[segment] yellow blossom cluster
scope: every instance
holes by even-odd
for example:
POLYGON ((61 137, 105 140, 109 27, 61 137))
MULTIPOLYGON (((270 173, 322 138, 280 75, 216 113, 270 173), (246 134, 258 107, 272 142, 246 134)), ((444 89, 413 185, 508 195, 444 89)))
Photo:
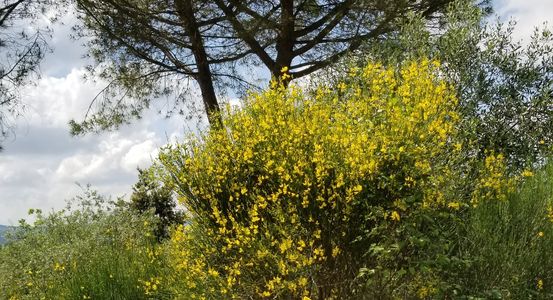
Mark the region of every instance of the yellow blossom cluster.
MULTIPOLYGON (((384 221, 396 227, 415 209, 458 209, 460 200, 454 201, 443 187, 454 179, 455 171, 448 163, 459 153, 462 145, 457 138, 457 127, 460 117, 456 111, 457 101, 451 88, 439 78, 439 62, 425 61, 408 63, 400 71, 372 63, 362 69, 353 69, 349 77, 334 88, 321 87, 311 92, 305 92, 296 87, 284 88, 275 82, 266 92, 249 96, 241 109, 223 111, 223 127, 213 129, 202 138, 168 148, 160 154, 157 168, 166 185, 174 188, 190 214, 189 224, 173 233, 171 250, 176 268, 175 278, 191 292, 185 296, 191 299, 212 298, 247 298, 254 294, 259 298, 334 298, 343 296, 340 284, 356 274, 352 261, 361 261, 363 249, 354 242, 364 230, 384 221)), ((495 188, 494 182, 481 181, 481 186, 495 188)))
MULTIPOLYGON (((480 178, 477 183, 473 193, 471 202, 473 206, 477 206, 481 200, 491 199, 498 200, 506 200, 508 194, 514 191, 515 185, 515 180, 505 175, 507 174, 505 159, 502 154, 492 154, 494 153, 488 155, 485 159, 483 170, 479 176, 480 178)), ((522 176, 529 177, 529 171, 524 171, 522 176)))

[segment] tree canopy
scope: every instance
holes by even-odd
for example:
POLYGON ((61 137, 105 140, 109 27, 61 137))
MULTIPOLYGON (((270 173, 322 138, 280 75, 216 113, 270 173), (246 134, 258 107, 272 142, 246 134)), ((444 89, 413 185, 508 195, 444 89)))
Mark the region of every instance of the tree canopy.
MULTIPOLYGON (((38 75, 38 66, 48 48, 47 39, 50 28, 36 24, 35 21, 40 14, 56 4, 50 0, 0 0, 0 137, 5 137, 8 133, 14 117, 19 114, 23 106, 19 98, 19 87, 29 83, 38 75)), ((53 20, 57 14, 52 14, 53 20)))
POLYGON ((416 13, 428 20, 436 19, 452 0, 398 1, 366 0, 323 1, 303 0, 242 1, 230 0, 203 1, 181 0, 167 1, 77 0, 77 7, 85 24, 77 32, 90 39, 90 53, 97 63, 91 67, 92 73, 109 82, 108 86, 96 99, 98 110, 88 112, 83 123, 72 121, 73 133, 111 129, 140 116, 143 110, 150 106, 152 99, 170 94, 174 97, 174 108, 168 112, 182 112, 181 105, 190 99, 188 82, 192 80, 200 89, 204 107, 212 124, 217 121, 216 115, 221 101, 216 95, 230 87, 242 90, 252 87, 254 76, 246 71, 248 67, 261 67, 277 78, 284 69, 290 76, 288 81, 306 76, 337 61, 346 54, 359 48, 365 41, 384 38, 399 29, 399 21, 408 14, 416 13))

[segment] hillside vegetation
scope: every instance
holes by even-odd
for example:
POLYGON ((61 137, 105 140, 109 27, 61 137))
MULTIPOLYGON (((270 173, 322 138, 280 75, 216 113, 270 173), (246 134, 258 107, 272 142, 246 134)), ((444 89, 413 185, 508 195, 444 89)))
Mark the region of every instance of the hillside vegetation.
POLYGON ((286 88, 275 81, 267 91, 249 96, 240 110, 227 109, 222 115, 223 125, 181 144, 165 147, 152 169, 141 174, 142 182, 133 201, 160 203, 152 197, 167 197, 158 189, 173 190, 186 210, 183 223, 172 225, 169 235, 159 228, 163 209, 137 210, 123 201, 109 202, 91 190, 76 200, 77 207, 48 215, 37 213, 35 224, 23 224, 11 241, 0 250, 0 299, 264 299, 293 299, 492 298, 553 298, 552 256, 553 226, 552 167, 546 166, 520 171, 510 169, 503 154, 490 151, 483 158, 469 155, 476 146, 458 131, 462 118, 454 90, 439 77, 440 63, 423 59, 406 63, 398 69, 373 62, 362 68, 353 67, 335 89, 325 86, 303 90, 294 86, 286 88))
POLYGON ((71 121, 73 134, 115 129, 139 117, 159 97, 173 96, 175 112, 187 98, 181 81, 193 80, 200 88, 209 128, 161 148, 151 167, 140 171, 130 199, 113 201, 89 188, 70 202, 66 209, 48 214, 31 209, 35 223, 22 222, 0 249, 0 299, 302 299, 553 299, 553 115, 552 111, 553 33, 538 29, 526 45, 513 40, 513 24, 487 24, 487 1, 386 1, 326 1, 77 1, 83 23, 75 32, 86 39, 96 65, 88 67, 91 75, 110 82, 84 122, 71 121), (236 66, 266 68, 273 76, 268 86, 241 94, 240 105, 223 104, 230 94, 225 88, 240 88, 255 81, 254 75, 236 66), (250 83, 242 75, 252 76, 250 83))

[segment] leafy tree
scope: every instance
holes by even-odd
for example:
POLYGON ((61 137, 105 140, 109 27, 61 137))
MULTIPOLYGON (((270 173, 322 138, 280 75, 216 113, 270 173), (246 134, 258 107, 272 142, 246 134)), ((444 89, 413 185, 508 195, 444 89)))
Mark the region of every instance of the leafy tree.
POLYGON ((174 199, 172 190, 164 186, 161 186, 153 177, 151 173, 146 170, 138 169, 139 173, 139 179, 133 188, 133 192, 130 199, 130 208, 142 213, 152 213, 160 220, 155 231, 156 237, 160 240, 168 237, 170 227, 176 225, 184 223, 183 213, 176 210, 176 203, 174 199))
MULTIPOLYGON (((39 74, 38 66, 48 48, 47 39, 50 32, 50 28, 36 24, 35 20, 44 15, 43 12, 49 10, 55 3, 50 0, 0 0, 0 137, 4 137, 8 134, 13 118, 19 114, 23 106, 19 99, 18 89, 24 85, 32 82, 39 74)), ((52 21, 59 15, 54 13, 50 19, 52 21)))
POLYGON ((99 109, 80 123, 71 121, 73 133, 110 129, 139 117, 144 109, 148 108, 152 99, 174 93, 176 108, 189 99, 187 82, 191 79, 197 83, 202 94, 203 104, 211 123, 220 121, 216 114, 219 110, 220 101, 216 94, 231 86, 242 91, 245 87, 252 88, 252 75, 244 71, 247 66, 262 66, 274 77, 279 77, 283 69, 290 75, 284 83, 313 73, 337 61, 347 53, 357 49, 368 40, 379 40, 397 31, 399 21, 411 12, 418 12, 427 20, 436 18, 451 0, 399 1, 360 0, 324 1, 302 0, 241 1, 231 0, 201 1, 185 0, 165 1, 77 0, 77 8, 82 14, 84 25, 77 33, 90 38, 89 46, 97 68, 91 67, 92 73, 110 82, 100 97, 99 109))

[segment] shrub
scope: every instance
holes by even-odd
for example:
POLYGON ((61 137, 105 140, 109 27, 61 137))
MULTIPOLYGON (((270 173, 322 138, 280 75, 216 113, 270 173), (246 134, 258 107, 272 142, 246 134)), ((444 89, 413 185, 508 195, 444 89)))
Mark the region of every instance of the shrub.
POLYGON ((138 169, 139 175, 139 180, 133 187, 133 193, 131 194, 129 207, 139 213, 153 213, 157 218, 157 226, 154 231, 159 242, 169 237, 169 232, 171 227, 184 223, 182 212, 177 209, 175 200, 172 191, 168 188, 164 186, 160 186, 159 183, 152 174, 150 170, 146 170, 138 169))
MULTIPOLYGON (((409 297, 435 294, 440 283, 439 274, 433 271, 434 263, 448 251, 447 237, 451 232, 439 229, 453 221, 458 210, 467 207, 473 192, 462 183, 472 178, 463 172, 465 159, 456 133, 460 117, 456 111, 457 101, 451 89, 439 77, 439 63, 426 61, 408 63, 399 71, 374 63, 360 69, 352 69, 346 79, 334 88, 321 87, 311 94, 305 94, 297 88, 284 89, 276 83, 265 93, 249 96, 241 110, 225 110, 222 128, 214 128, 201 139, 170 147, 161 153, 157 167, 166 186, 173 187, 188 210, 190 225, 174 233, 169 251, 175 266, 174 286, 180 286, 182 297, 233 298, 295 298, 314 299, 363 297, 409 297)), ((497 186, 483 186, 491 190, 497 186)))

